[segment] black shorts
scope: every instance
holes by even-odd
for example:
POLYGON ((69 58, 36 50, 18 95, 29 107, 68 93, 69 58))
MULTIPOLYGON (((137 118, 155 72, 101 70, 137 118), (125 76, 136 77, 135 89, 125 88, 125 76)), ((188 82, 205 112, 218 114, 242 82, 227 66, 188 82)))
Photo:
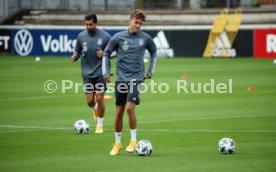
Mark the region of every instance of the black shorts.
POLYGON ((105 92, 107 89, 107 85, 103 78, 104 77, 96 77, 98 78, 94 78, 90 79, 86 78, 83 80, 84 84, 83 88, 85 93, 87 94, 94 93, 97 91, 98 92, 105 92))
POLYGON ((115 89, 116 105, 123 105, 127 103, 125 102, 132 102, 136 104, 137 105, 139 105, 140 101, 139 94, 139 88, 142 81, 115 81, 115 89))

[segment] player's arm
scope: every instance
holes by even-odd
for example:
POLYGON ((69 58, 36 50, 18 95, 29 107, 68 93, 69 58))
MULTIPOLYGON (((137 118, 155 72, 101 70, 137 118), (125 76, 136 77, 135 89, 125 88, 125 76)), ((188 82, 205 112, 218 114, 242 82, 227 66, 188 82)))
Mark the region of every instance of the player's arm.
POLYGON ((156 57, 157 49, 155 44, 151 38, 149 36, 147 43, 147 47, 146 47, 149 52, 150 56, 150 64, 148 70, 145 75, 144 79, 150 79, 152 77, 155 67, 156 61, 156 57))
POLYGON ((117 44, 116 37, 113 37, 109 42, 106 47, 103 53, 102 66, 103 76, 105 81, 107 82, 111 82, 111 79, 110 74, 111 68, 110 70, 111 66, 110 61, 112 52, 117 48, 117 44))
POLYGON ((79 38, 77 38, 77 40, 73 55, 71 57, 71 61, 74 62, 78 60, 79 56, 80 52, 81 54, 82 49, 81 44, 79 38))

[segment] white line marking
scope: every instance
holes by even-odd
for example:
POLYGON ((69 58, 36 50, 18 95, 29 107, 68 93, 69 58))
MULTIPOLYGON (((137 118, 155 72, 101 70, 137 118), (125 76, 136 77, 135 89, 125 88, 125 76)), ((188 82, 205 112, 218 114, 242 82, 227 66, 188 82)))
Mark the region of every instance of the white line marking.
MULTIPOLYGON (((211 130, 207 129, 191 130, 182 130, 160 129, 153 129, 149 130, 145 129, 139 129, 136 131, 149 132, 165 132, 184 133, 194 133, 198 132, 217 133, 276 133, 276 130, 211 130)), ((21 132, 27 132, 41 130, 72 130, 73 132, 73 127, 48 127, 30 126, 26 126, 8 125, 0 125, 1 128, 7 128, 26 129, 33 129, 31 130, 21 130, 5 131, 1 131, 0 134, 12 133, 21 132)), ((113 131, 113 129, 104 129, 108 131, 113 131)))
MULTIPOLYGON (((73 95, 68 95, 52 96, 42 96, 26 97, 20 97, 8 98, 4 98, 0 99, 0 102, 7 101, 15 101, 30 100, 36 100, 47 99, 58 98, 69 97, 82 96, 85 94, 78 93, 77 95, 77 93, 73 95)), ((272 93, 276 92, 276 90, 262 90, 258 91, 258 93, 272 93)), ((233 92, 237 93, 241 93, 245 92, 246 93, 245 91, 237 91, 233 90, 233 92)))
POLYGON ((0 125, 0 127, 5 128, 15 128, 30 129, 38 129, 53 130, 66 130, 74 128, 72 127, 73 128, 65 127, 48 127, 32 126, 26 126, 10 125, 0 125))
POLYGON ((166 120, 162 120, 146 121, 140 122, 140 124, 154 123, 171 122, 183 121, 200 120, 212 120, 221 119, 238 118, 251 118, 260 117, 275 116, 276 118, 276 115, 270 114, 266 114, 262 115, 245 115, 229 116, 213 117, 204 117, 200 118, 184 119, 176 119, 166 120))
POLYGON ((14 133, 23 132, 28 132, 39 131, 37 129, 33 129, 31 130, 16 130, 8 131, 4 131, 0 132, 0 134, 14 133))
POLYGON ((176 130, 162 129, 158 129, 148 130, 140 129, 137 131, 152 132, 168 132, 185 133, 190 133, 199 132, 216 133, 276 133, 276 130, 176 130))
MULTIPOLYGON (((246 118, 263 117, 270 116, 274 116, 276 115, 269 114, 266 114, 262 115, 256 115, 246 116, 242 115, 238 116, 232 116, 214 117, 208 117, 210 118, 205 117, 201 118, 187 119, 181 119, 163 120, 146 121, 142 121, 138 123, 140 124, 159 123, 166 122, 172 122, 183 121, 200 120, 212 120, 221 119, 238 118, 246 118)), ((9 125, 0 125, 0 128, 14 128, 31 129, 36 129, 53 130, 68 130, 74 128, 68 127, 50 127, 32 126, 27 126, 9 125)), ((105 124, 105 126, 113 126, 113 124, 105 124)), ((176 129, 175 131, 177 131, 176 129)), ((186 129, 185 131, 187 131, 186 129)), ((196 131, 198 131, 197 129, 196 131)))
POLYGON ((69 95, 53 96, 43 96, 27 97, 20 97, 10 98, 6 98, 0 99, 0 102, 7 101, 13 101, 28 100, 37 100, 46 99, 59 98, 68 97, 83 96, 83 94, 81 95, 75 94, 77 95, 69 95))

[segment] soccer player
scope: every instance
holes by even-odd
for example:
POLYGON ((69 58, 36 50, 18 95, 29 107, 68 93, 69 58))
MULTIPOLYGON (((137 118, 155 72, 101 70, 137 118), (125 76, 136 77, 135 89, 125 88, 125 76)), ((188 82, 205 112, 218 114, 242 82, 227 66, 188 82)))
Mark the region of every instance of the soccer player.
POLYGON ((113 36, 104 51, 103 62, 103 74, 105 81, 110 82, 110 57, 111 53, 115 50, 117 54, 116 63, 116 72, 115 91, 116 103, 115 126, 115 143, 110 153, 111 157, 117 155, 121 148, 121 138, 123 123, 123 117, 125 109, 126 109, 128 115, 131 138, 130 142, 126 149, 126 151, 130 153, 134 151, 137 142, 136 137, 136 120, 135 107, 140 103, 139 94, 139 85, 143 82, 144 78, 149 79, 151 78, 154 70, 156 58, 156 46, 150 36, 144 32, 140 31, 140 29, 145 20, 146 17, 143 11, 138 9, 131 13, 131 14, 128 22, 129 26, 127 30, 120 32, 113 36), (144 62, 143 61, 146 48, 150 54, 150 65, 145 75, 144 69, 144 62))
POLYGON ((110 40, 111 36, 106 32, 102 30, 97 28, 97 15, 92 13, 85 16, 84 21, 86 29, 78 35, 75 50, 71 58, 72 61, 74 62, 81 58, 81 64, 82 76, 84 84, 85 93, 88 106, 92 108, 94 118, 97 123, 95 133, 103 133, 103 123, 105 110, 104 99, 104 92, 106 91, 107 87, 106 83, 103 78, 102 71, 102 61, 103 51, 110 40))

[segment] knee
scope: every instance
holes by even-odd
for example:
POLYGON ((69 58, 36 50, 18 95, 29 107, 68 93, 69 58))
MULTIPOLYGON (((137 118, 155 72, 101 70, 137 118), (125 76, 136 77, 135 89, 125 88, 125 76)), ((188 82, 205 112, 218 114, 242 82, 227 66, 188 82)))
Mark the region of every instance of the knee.
POLYGON ((131 102, 128 102, 126 106, 126 110, 128 114, 133 114, 135 111, 135 104, 131 102))
POLYGON ((118 110, 117 108, 116 112, 116 116, 121 117, 123 116, 124 112, 123 110, 118 110))
POLYGON ((96 94, 96 102, 103 102, 104 98, 104 95, 102 94, 96 94))
POLYGON ((130 107, 127 107, 126 110, 128 114, 130 114, 134 113, 134 108, 130 107))
POLYGON ((122 111, 118 111, 116 112, 117 116, 123 116, 124 112, 122 111))
POLYGON ((87 105, 92 108, 93 106, 94 108, 95 102, 96 101, 91 100, 87 100, 87 105))

